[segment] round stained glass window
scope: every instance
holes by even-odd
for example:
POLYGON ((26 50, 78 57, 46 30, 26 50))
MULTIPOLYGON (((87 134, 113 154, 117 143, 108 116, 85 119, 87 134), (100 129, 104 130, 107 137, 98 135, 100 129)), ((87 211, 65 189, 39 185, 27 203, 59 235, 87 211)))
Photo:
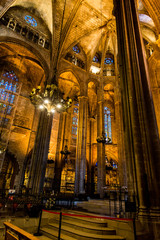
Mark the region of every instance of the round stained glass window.
POLYGON ((80 50, 78 46, 76 44, 73 48, 73 51, 77 53, 80 53, 80 50))
POLYGON ((109 65, 113 64, 113 59, 110 57, 106 57, 105 60, 105 64, 111 64, 109 65))
POLYGON ((37 27, 37 23, 35 19, 29 15, 26 15, 25 17, 25 21, 33 27, 37 27))

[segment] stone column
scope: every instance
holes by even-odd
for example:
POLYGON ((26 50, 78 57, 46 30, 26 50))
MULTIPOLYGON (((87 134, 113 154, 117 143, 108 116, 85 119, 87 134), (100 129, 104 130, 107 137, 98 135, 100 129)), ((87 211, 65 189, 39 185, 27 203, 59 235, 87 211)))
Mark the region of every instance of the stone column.
POLYGON ((158 126, 159 133, 160 135, 160 88, 158 87, 153 87, 152 90, 153 97, 155 109, 157 122, 158 126))
POLYGON ((62 165, 62 157, 63 157, 60 152, 63 150, 64 146, 64 142, 65 132, 66 124, 67 112, 62 112, 60 116, 58 135, 57 144, 56 152, 55 163, 55 174, 53 184, 53 188, 55 192, 60 192, 61 179, 62 165))
POLYGON ((148 209, 159 209, 160 203, 159 195, 160 183, 160 148, 158 132, 154 110, 151 92, 149 84, 148 76, 144 54, 143 44, 140 29, 135 1, 129 0, 114 0, 117 25, 119 56, 120 72, 122 89, 123 103, 124 125, 126 150, 127 154, 126 156, 128 164, 128 176, 130 187, 132 186, 137 196, 137 200, 139 211, 139 215, 144 216, 147 212, 148 209))
POLYGON ((46 111, 42 112, 41 112, 38 126, 36 138, 32 156, 31 163, 31 167, 29 181, 29 188, 32 194, 39 194, 43 193, 43 187, 45 178, 45 174, 46 166, 48 158, 48 154, 50 138, 52 124, 53 116, 52 114, 48 115, 46 111))
POLYGON ((88 97, 85 96, 81 96, 78 98, 79 102, 79 110, 78 129, 77 142, 76 157, 75 184, 75 194, 84 194, 85 192, 85 178, 86 160, 86 149, 87 131, 87 124, 88 106, 88 97))
POLYGON ((127 181, 126 164, 125 152, 124 143, 124 133, 123 126, 122 109, 121 96, 120 87, 118 84, 118 78, 117 80, 117 85, 114 90, 115 90, 115 107, 116 125, 117 138, 118 156, 118 171, 120 186, 127 186, 127 181))
MULTIPOLYGON (((103 198, 104 196, 104 188, 106 184, 106 180, 105 179, 106 175, 105 164, 105 143, 98 143, 97 141, 97 158, 98 168, 97 166, 98 171, 97 182, 97 192, 100 196, 100 198, 103 198)), ((101 137, 103 135, 104 131, 104 105, 102 100, 100 101, 98 101, 97 112, 97 137, 101 137)))
POLYGON ((93 145, 93 140, 94 134, 93 136, 94 131, 94 127, 95 119, 93 118, 89 118, 89 131, 88 129, 89 137, 89 155, 88 170, 87 177, 88 189, 88 193, 91 197, 94 193, 94 171, 93 154, 93 149, 92 151, 93 145))

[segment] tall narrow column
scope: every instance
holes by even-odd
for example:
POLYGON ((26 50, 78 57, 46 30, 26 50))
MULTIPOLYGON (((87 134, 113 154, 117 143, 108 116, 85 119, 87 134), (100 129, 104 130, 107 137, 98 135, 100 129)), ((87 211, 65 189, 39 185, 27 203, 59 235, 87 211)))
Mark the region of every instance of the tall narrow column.
POLYGON ((135 1, 131 0, 115 0, 115 10, 117 25, 120 69, 122 89, 124 114, 124 125, 126 149, 127 154, 128 170, 129 174, 132 174, 132 177, 128 176, 134 182, 133 186, 137 196, 139 211, 139 216, 147 213, 148 209, 159 209, 160 203, 159 195, 160 183, 160 148, 158 132, 155 116, 151 92, 148 77, 144 53, 142 40, 135 1))
POLYGON ((75 181, 75 193, 77 194, 81 194, 85 193, 85 178, 86 160, 86 148, 87 130, 87 123, 88 105, 88 97, 84 96, 81 96, 77 99, 79 99, 79 110, 78 129, 77 141, 76 160, 75 181))
POLYGON ((48 158, 48 153, 50 138, 52 124, 53 116, 52 114, 48 115, 46 111, 45 111, 40 114, 40 116, 36 138, 33 152, 31 161, 31 165, 29 181, 29 190, 30 188, 32 194, 41 194, 43 191, 43 187, 45 178, 45 174, 46 166, 48 158))
POLYGON ((56 150, 55 165, 55 174, 53 184, 53 188, 55 192, 60 192, 61 179, 62 165, 62 156, 60 152, 63 150, 64 146, 64 138, 65 134, 66 122, 67 112, 63 112, 65 113, 61 113, 60 118, 58 132, 57 146, 56 150))
MULTIPOLYGON (((97 142, 97 158, 98 168, 97 185, 97 192, 100 196, 100 198, 103 198, 104 194, 105 180, 105 174, 106 176, 105 169, 105 143, 99 142, 97 142)), ((97 137, 99 137, 103 136, 104 132, 104 105, 102 100, 100 101, 98 101, 97 112, 97 137)))
POLYGON ((89 154, 88 165, 87 182, 88 187, 87 191, 88 189, 88 193, 91 197, 94 193, 94 163, 93 159, 94 161, 93 150, 93 143, 94 131, 94 127, 95 119, 94 118, 90 118, 88 119, 89 123, 89 131, 88 129, 89 137, 89 154))
POLYGON ((114 90, 115 90, 115 109, 116 123, 117 137, 118 155, 118 171, 120 186, 127 186, 127 180, 126 165, 126 161, 124 143, 124 137, 122 115, 122 110, 121 95, 120 88, 118 82, 118 76, 117 78, 117 85, 114 90))

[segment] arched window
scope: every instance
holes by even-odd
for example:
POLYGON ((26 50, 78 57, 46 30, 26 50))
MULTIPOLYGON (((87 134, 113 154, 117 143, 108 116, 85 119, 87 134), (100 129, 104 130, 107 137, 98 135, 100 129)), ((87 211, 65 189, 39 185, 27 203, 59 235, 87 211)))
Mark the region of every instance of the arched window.
POLYGON ((7 115, 11 114, 12 106, 14 104, 15 98, 15 93, 17 92, 18 86, 18 79, 14 71, 8 71, 4 73, 0 76, 0 112, 1 114, 5 114, 7 115))
POLYGON ((111 142, 112 140, 111 123, 111 118, 110 114, 111 115, 110 111, 108 107, 104 107, 104 128, 106 139, 107 142, 111 142))
POLYGON ((114 55, 110 54, 112 53, 107 53, 104 61, 104 66, 103 75, 106 76, 113 76, 115 75, 114 70, 114 55))

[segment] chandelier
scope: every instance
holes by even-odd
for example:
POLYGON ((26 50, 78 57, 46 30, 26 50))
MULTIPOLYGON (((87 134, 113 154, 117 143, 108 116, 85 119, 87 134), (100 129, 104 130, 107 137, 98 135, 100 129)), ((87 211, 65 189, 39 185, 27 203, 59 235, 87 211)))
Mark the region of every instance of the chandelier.
POLYGON ((60 112, 64 111, 71 106, 72 102, 72 98, 71 100, 68 96, 65 100, 63 97, 64 93, 59 89, 57 84, 56 81, 51 81, 53 82, 49 85, 47 85, 44 92, 42 92, 41 87, 41 86, 36 87, 38 88, 33 88, 33 89, 30 95, 30 99, 32 103, 33 104, 39 107, 39 109, 46 109, 48 113, 48 114, 52 113, 56 112, 54 111, 60 112))
POLYGON ((98 136, 97 139, 96 139, 98 143, 103 143, 103 144, 107 143, 111 143, 111 138, 109 137, 106 138, 105 134, 106 133, 102 132, 102 136, 98 136))

